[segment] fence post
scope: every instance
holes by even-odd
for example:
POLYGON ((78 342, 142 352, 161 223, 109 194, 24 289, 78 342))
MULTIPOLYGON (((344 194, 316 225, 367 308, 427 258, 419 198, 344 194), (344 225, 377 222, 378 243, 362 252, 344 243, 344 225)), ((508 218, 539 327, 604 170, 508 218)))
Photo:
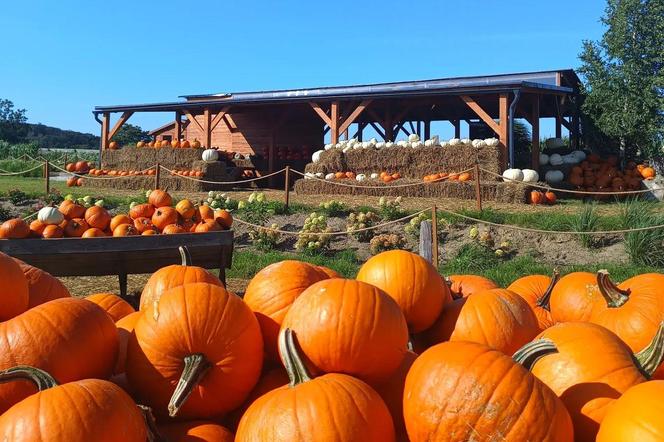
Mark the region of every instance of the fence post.
POLYGON ((437 210, 436 206, 432 206, 432 220, 431 218, 432 225, 432 263, 437 270, 439 261, 438 240, 437 231, 438 231, 437 226, 437 210))
POLYGON ((481 186, 480 179, 480 170, 479 163, 475 163, 475 188, 476 194, 477 210, 481 212, 482 210, 481 186))
POLYGON ((433 262, 432 231, 432 224, 430 220, 423 220, 420 225, 419 250, 419 255, 431 263, 433 262))
POLYGON ((47 196, 50 192, 49 166, 49 162, 47 159, 44 163, 44 168, 45 188, 45 192, 47 196))
POLYGON ((159 161, 158 163, 157 161, 155 168, 156 166, 155 179, 155 189, 159 189, 160 187, 160 170, 161 170, 159 161))
POLYGON ((64 162, 63 167, 66 168, 67 162, 67 152, 65 152, 64 155, 64 162))
POLYGON ((286 165, 285 172, 285 208, 288 209, 289 207, 289 202, 290 182, 290 167, 286 165))

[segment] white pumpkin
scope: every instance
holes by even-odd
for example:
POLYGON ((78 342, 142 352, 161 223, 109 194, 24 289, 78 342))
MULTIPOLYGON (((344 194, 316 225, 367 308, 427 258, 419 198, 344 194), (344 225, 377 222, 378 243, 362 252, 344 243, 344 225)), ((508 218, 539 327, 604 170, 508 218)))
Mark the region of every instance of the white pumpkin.
POLYGON ((53 207, 45 207, 40 209, 38 213, 37 218, 42 223, 50 225, 55 225, 59 224, 64 220, 64 216, 57 208, 53 207))
POLYGON ((407 147, 409 146, 409 142, 404 140, 401 140, 396 143, 396 145, 399 147, 407 147))
POLYGON ((557 154, 552 154, 549 158, 549 163, 553 166, 558 166, 563 164, 565 162, 564 161, 561 155, 557 154))
POLYGON ((500 143, 499 139, 492 137, 493 138, 488 138, 484 140, 487 146, 492 147, 497 147, 500 143))
POLYGON ((408 137, 408 141, 411 142, 415 142, 420 141, 420 139, 418 135, 416 134, 410 134, 408 137))
POLYGON ((539 156, 539 162, 540 166, 544 166, 548 164, 550 159, 548 154, 540 153, 539 156))
POLYGON ((424 146, 424 144, 420 141, 415 141, 410 143, 411 148, 420 148, 424 146))
POLYGON ((449 140, 448 143, 451 146, 453 146, 461 144, 461 140, 457 138, 453 138, 449 140))
POLYGON ((473 141, 472 139, 472 146, 475 148, 481 148, 486 147, 486 142, 483 140, 478 139, 474 139, 473 141))
POLYGON ((349 146, 342 148, 342 153, 346 153, 350 151, 351 149, 352 151, 352 147, 347 147, 349 146))
POLYGON ((376 149, 381 149, 385 147, 386 147, 386 143, 384 142, 377 142, 375 146, 376 149))
POLYGON ((424 146, 426 147, 430 147, 434 146, 433 140, 427 140, 424 142, 424 146))
POLYGON ((326 174, 324 178, 326 179, 324 180, 333 180, 335 178, 335 174, 333 173, 329 173, 327 174, 326 174))
POLYGON ((377 179, 379 178, 379 174, 377 173, 372 173, 370 176, 371 179, 377 179))
POLYGON ((325 144, 324 149, 325 150, 329 150, 333 148, 334 148, 334 144, 325 144))
POLYGON ((562 171, 558 170, 551 170, 546 172, 545 177, 545 181, 550 184, 554 184, 562 182, 564 178, 564 175, 562 171))
POLYGON ((530 169, 523 169, 522 171, 523 177, 523 181, 526 182, 534 183, 538 181, 539 181, 539 175, 537 171, 530 169))
POLYGON ((460 140, 461 144, 465 145, 472 146, 472 140, 465 138, 460 140))
POLYGON ((446 147, 450 144, 449 143, 448 141, 444 141, 440 143, 440 147, 446 147))
POLYGON ((319 172, 314 174, 315 177, 320 179, 324 178, 324 174, 321 172, 319 172))
POLYGON ((315 163, 319 162, 321 156, 323 152, 324 154, 324 150, 318 150, 312 154, 312 162, 315 163))
POLYGON ((205 149, 202 153, 201 157, 203 161, 207 163, 211 163, 217 161, 218 159, 218 151, 214 149, 205 149))
POLYGON ((584 161, 585 160, 587 156, 585 152, 580 150, 576 150, 571 153, 571 155, 573 155, 577 158, 578 162, 584 161))
POLYGON ((394 143, 390 141, 389 141, 385 143, 385 147, 387 148, 391 148, 394 147, 394 143))
POLYGON ((580 162, 577 157, 578 156, 571 154, 566 155, 562 156, 564 164, 577 164, 580 162))
POLYGON ((508 169, 504 171, 502 175, 504 179, 504 181, 523 181, 524 177, 523 173, 521 169, 508 169))
POLYGON ((305 180, 312 179, 315 175, 313 173, 309 172, 305 172, 304 177, 305 180))
POLYGON ((357 175, 356 176, 356 181, 361 182, 366 180, 366 175, 364 174, 359 174, 357 175))

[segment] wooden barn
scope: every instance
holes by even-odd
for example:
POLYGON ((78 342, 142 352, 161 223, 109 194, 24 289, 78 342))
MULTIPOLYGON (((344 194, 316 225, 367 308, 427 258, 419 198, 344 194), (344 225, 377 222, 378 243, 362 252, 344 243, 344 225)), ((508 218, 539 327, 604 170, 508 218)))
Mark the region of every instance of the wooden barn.
POLYGON ((488 128, 500 141, 504 152, 502 169, 515 162, 510 139, 511 123, 516 118, 525 118, 532 127, 533 142, 532 161, 536 169, 539 152, 539 126, 541 118, 555 118, 557 135, 567 128, 573 147, 578 144, 580 128, 578 109, 579 79, 572 69, 550 71, 349 86, 253 92, 227 93, 182 96, 180 101, 150 104, 99 106, 92 111, 101 125, 101 150, 106 149, 115 133, 135 112, 173 112, 174 120, 150 132, 153 139, 197 139, 205 146, 238 153, 252 159, 254 168, 267 173, 288 165, 300 167, 309 162, 312 152, 322 147, 327 133, 330 142, 355 137, 361 139, 369 126, 387 142, 415 133, 429 138, 432 122, 447 121, 454 127, 456 137, 461 137, 461 122, 466 121, 471 129, 480 124, 488 128), (117 121, 113 125, 110 117, 119 114, 117 121))

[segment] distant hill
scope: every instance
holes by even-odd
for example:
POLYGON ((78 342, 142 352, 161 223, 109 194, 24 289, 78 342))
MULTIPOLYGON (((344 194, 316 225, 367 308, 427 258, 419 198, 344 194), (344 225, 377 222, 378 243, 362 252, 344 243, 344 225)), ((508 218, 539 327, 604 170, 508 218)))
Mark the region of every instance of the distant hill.
POLYGON ((69 130, 65 130, 40 124, 27 123, 28 129, 27 134, 24 138, 24 142, 28 143, 33 142, 38 144, 40 148, 54 149, 57 148, 94 149, 98 149, 100 142, 100 137, 92 134, 78 132, 69 130))

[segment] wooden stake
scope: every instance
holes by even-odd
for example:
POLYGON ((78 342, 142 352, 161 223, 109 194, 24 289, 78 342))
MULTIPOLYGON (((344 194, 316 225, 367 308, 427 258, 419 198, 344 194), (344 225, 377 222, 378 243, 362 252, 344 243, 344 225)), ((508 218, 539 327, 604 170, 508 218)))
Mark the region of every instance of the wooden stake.
POLYGON ((479 163, 476 163, 474 172, 475 176, 475 187, 477 207, 477 210, 481 212, 482 210, 481 186, 480 179, 480 170, 479 163))
POLYGON ((290 182, 290 166, 286 166, 285 171, 285 208, 288 209, 289 207, 289 202, 290 182))
POLYGON ((433 240, 432 229, 432 224, 430 220, 423 220, 420 225, 419 251, 419 255, 425 259, 432 264, 433 258, 433 249, 432 244, 433 240))
POLYGON ((44 167, 45 187, 45 192, 47 196, 50 192, 50 188, 49 169, 49 162, 48 160, 44 162, 44 167))
POLYGON ((160 188, 160 170, 161 170, 159 161, 158 163, 157 161, 155 168, 156 166, 155 179, 155 190, 160 188))
POLYGON ((437 210, 436 206, 432 206, 432 217, 431 221, 432 225, 432 263, 437 270, 439 262, 438 249, 437 224, 437 210))

